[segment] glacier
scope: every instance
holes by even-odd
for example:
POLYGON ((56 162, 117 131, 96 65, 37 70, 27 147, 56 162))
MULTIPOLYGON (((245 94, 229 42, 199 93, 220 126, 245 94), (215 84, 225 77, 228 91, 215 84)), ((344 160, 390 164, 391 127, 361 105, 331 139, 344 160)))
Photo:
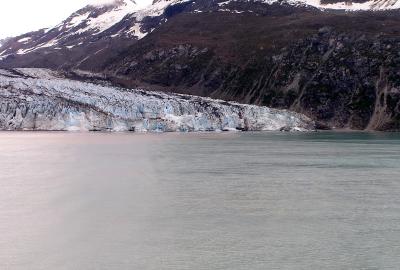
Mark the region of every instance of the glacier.
POLYGON ((169 94, 138 89, 126 89, 99 84, 68 79, 61 74, 54 71, 43 69, 11 69, 9 70, 0 70, 0 130, 55 131, 124 131, 147 132, 185 132, 208 131, 300 131, 315 130, 315 125, 312 120, 301 114, 285 110, 279 110, 261 106, 241 104, 201 97, 177 94, 169 94))

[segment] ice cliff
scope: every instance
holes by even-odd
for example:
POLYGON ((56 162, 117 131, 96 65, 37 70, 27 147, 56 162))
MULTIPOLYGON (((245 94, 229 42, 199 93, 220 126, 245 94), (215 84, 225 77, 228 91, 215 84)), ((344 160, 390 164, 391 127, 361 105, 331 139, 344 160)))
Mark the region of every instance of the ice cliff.
POLYGON ((14 69, 10 70, 0 70, 0 130, 42 130, 77 131, 137 131, 141 132, 194 131, 213 131, 236 130, 263 131, 285 130, 292 131, 302 131, 314 129, 314 123, 304 115, 284 110, 279 110, 256 106, 186 95, 169 94, 139 90, 131 90, 105 86, 67 79, 55 72, 43 69, 14 69))

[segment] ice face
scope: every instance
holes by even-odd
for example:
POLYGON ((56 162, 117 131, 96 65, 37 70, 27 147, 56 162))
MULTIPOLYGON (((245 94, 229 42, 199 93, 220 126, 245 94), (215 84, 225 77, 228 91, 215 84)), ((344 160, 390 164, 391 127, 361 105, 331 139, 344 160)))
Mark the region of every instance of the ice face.
POLYGON ((248 130, 252 131, 295 130, 303 131, 314 129, 314 123, 308 118, 303 115, 289 111, 272 109, 265 107, 228 102, 193 96, 161 93, 141 90, 131 90, 104 86, 71 80, 63 78, 53 71, 41 69, 20 69, 16 70, 0 70, 0 130, 51 130, 74 131, 89 131, 93 130, 104 131, 169 132, 179 131, 186 132, 199 131, 248 130))

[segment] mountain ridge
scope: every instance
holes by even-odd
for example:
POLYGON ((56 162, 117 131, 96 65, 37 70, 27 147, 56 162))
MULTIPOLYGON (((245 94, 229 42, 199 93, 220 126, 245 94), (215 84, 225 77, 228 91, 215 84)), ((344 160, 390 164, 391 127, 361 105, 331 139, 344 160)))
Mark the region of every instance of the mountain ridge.
POLYGON ((75 47, 88 43, 100 42, 104 47, 103 39, 121 39, 131 44, 132 40, 140 40, 153 31, 175 13, 179 13, 189 6, 188 12, 196 13, 201 12, 247 12, 233 9, 235 5, 244 3, 263 4, 268 6, 277 5, 287 5, 295 7, 314 8, 321 10, 336 10, 355 11, 396 9, 400 9, 400 1, 386 0, 370 0, 350 1, 330 0, 326 1, 312 0, 276 0, 242 1, 235 0, 221 1, 166 0, 156 0, 150 5, 143 8, 138 7, 134 1, 128 0, 117 0, 103 5, 88 5, 74 13, 55 27, 27 33, 7 40, 0 44, 0 61, 26 54, 42 51, 47 54, 46 49, 53 50, 64 50, 66 54, 75 47), (193 8, 199 2, 202 9, 193 8))

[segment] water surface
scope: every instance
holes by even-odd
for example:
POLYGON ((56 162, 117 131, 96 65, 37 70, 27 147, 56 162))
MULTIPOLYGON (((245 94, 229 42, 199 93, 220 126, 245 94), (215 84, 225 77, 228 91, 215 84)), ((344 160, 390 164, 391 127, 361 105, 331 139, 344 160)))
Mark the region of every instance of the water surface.
POLYGON ((0 269, 13 270, 66 270, 197 269, 230 269, 234 270, 273 269, 399 269, 400 258, 400 136, 396 134, 346 133, 327 133, 299 134, 275 133, 171 134, 36 133, 0 133, 0 269))

